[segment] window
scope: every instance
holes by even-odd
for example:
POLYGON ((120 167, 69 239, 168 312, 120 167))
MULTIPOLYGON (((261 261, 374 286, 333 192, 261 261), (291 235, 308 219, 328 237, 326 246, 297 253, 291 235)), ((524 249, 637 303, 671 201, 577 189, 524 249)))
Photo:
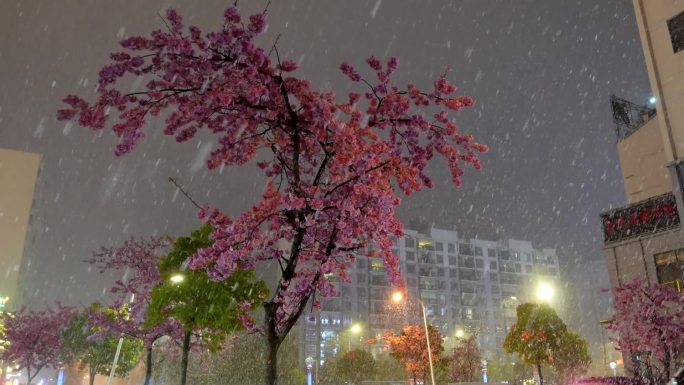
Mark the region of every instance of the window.
POLYGON ((452 269, 449 269, 449 274, 451 278, 456 278, 458 275, 458 270, 454 268, 450 268, 452 269))
POLYGON ((459 243, 459 254, 466 255, 472 255, 475 253, 471 244, 459 243))
POLYGON ((414 261, 415 259, 415 252, 409 251, 407 251, 406 254, 406 260, 409 261, 414 261))
POLYGON ((667 21, 668 28, 674 53, 684 50, 684 12, 681 12, 676 16, 667 21))
POLYGON ((406 237, 405 240, 405 246, 408 248, 415 248, 415 243, 414 239, 410 237, 406 237))
POLYGON ((659 283, 669 284, 681 287, 681 284, 684 277, 684 249, 679 249, 653 255, 654 256, 657 276, 659 283))
POLYGON ((436 257, 437 264, 443 264, 444 262, 444 256, 440 254, 437 254, 436 257))
POLYGON ((497 262, 495 261, 490 261, 490 270, 496 271, 497 269, 497 262))
POLYGON ((474 248, 474 252, 476 256, 483 256, 483 249, 481 247, 475 246, 474 248))
POLYGON ((519 273, 522 272, 522 268, 520 264, 515 264, 515 272, 519 273))
POLYGON ((496 249, 494 248, 488 248, 487 255, 488 253, 488 257, 493 258, 495 258, 497 256, 496 249))
POLYGON ((451 243, 449 243, 447 244, 448 248, 448 253, 453 253, 457 252, 455 250, 455 244, 451 243))
POLYGON ((497 281, 498 279, 498 273, 496 273, 490 272, 489 274, 491 282, 492 281, 497 281))
POLYGON ((374 258, 371 263, 371 267, 372 271, 379 272, 385 271, 384 270, 384 264, 381 260, 377 259, 374 258))
POLYGON ((475 262, 476 267, 479 269, 483 269, 484 267, 484 261, 481 259, 476 259, 475 262))
POLYGON ((450 255, 449 257, 448 255, 448 262, 450 266, 454 266, 458 265, 458 260, 456 256, 454 256, 450 255))
POLYGON ((525 265, 525 270, 527 274, 531 274, 532 272, 532 266, 530 265, 525 265))
POLYGON ((413 264, 407 264, 406 266, 406 270, 407 274, 415 274, 415 265, 413 264))
POLYGON ((442 251, 444 250, 444 246, 442 242, 436 242, 435 249, 438 251, 442 251))

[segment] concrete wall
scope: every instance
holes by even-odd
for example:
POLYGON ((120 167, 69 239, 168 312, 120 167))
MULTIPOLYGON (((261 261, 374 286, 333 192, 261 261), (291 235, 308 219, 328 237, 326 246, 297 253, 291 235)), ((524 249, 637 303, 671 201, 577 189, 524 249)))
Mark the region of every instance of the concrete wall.
POLYGON ((643 126, 629 136, 618 143, 618 152, 627 199, 629 204, 672 191, 672 184, 669 171, 666 167, 666 160, 664 147, 660 134, 659 120, 653 118, 643 126))
POLYGON ((0 297, 9 297, 8 309, 12 310, 15 304, 19 272, 27 233, 36 182, 41 159, 41 155, 10 150, 0 149, 0 185, 2 189, 0 196, 0 297))
POLYGON ((655 266, 654 255, 660 253, 684 247, 684 231, 680 228, 666 231, 647 236, 634 238, 621 242, 617 242, 604 246, 608 270, 610 275, 611 286, 616 286, 629 281, 639 276, 645 277, 650 282, 654 283, 658 281, 655 266))

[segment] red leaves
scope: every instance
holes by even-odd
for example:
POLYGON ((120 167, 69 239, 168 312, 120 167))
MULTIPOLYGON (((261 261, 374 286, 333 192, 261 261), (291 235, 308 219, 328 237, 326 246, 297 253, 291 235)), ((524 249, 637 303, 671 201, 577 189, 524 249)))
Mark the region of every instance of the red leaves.
MULTIPOLYGON (((407 371, 414 374, 422 374, 426 372, 429 367, 429 358, 427 348, 427 342, 425 336, 425 330, 423 325, 410 325, 404 327, 399 335, 395 335, 391 333, 387 333, 383 336, 386 348, 390 350, 390 355, 401 361, 405 366, 407 371)), ((439 354, 443 351, 441 334, 432 326, 428 325, 430 344, 433 362, 439 361, 439 354)))

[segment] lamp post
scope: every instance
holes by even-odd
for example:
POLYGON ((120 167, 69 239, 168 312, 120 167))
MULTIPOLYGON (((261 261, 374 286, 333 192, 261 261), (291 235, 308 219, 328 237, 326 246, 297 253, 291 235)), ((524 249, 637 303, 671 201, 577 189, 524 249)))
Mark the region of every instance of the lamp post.
MULTIPOLYGON (((429 336, 429 332, 426 315, 425 306, 421 298, 417 298, 421 308, 424 327, 425 331, 426 343, 428 354, 429 365, 431 378, 431 385, 435 385, 434 370, 433 366, 431 349, 429 336)), ((403 293, 397 291, 392 294, 392 300, 396 303, 403 301, 404 297, 403 293)))

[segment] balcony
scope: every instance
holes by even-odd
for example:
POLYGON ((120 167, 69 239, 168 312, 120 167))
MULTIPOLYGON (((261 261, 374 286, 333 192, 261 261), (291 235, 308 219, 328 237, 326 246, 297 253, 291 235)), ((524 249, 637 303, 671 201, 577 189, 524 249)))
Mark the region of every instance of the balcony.
POLYGON ((609 243, 621 241, 643 235, 651 234, 675 228, 680 225, 680 219, 677 212, 677 208, 675 198, 672 193, 667 193, 622 208, 618 208, 601 214, 601 218, 604 235, 604 243, 609 243))

